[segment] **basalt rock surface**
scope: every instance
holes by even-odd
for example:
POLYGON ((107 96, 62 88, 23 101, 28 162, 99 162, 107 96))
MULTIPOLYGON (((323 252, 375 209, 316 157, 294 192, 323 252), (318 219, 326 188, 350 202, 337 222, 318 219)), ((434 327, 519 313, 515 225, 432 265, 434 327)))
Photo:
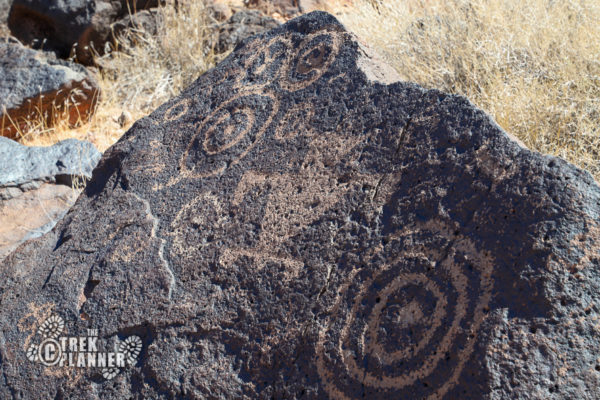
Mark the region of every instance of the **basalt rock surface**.
POLYGON ((599 397, 600 189, 589 174, 559 159, 529 151, 510 138, 491 119, 465 99, 394 80, 332 16, 318 12, 299 17, 274 30, 243 42, 224 62, 202 76, 182 94, 137 123, 103 157, 90 182, 66 217, 49 234, 24 244, 0 265, 0 398, 200 399, 207 398, 527 399, 531 398, 588 399, 599 397), (131 365, 110 369, 46 366, 41 363, 57 359, 50 340, 84 334, 88 328, 97 329, 99 340, 116 345, 131 365))

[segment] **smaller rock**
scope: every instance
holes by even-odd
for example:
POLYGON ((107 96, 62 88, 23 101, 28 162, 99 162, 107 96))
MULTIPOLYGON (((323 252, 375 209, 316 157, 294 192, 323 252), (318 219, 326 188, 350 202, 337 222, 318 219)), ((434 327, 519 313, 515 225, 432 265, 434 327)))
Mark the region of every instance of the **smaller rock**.
POLYGON ((40 236, 51 230, 54 226, 66 213, 74 203, 80 191, 68 186, 44 183, 36 189, 25 192, 20 192, 20 195, 7 200, 0 201, 0 262, 21 243, 40 236))
POLYGON ((97 82, 87 70, 80 65, 58 59, 51 53, 31 50, 15 42, 0 42, 0 136, 14 137, 27 132, 32 124, 43 120, 47 126, 52 126, 63 117, 73 126, 88 120, 94 112, 100 91, 97 82))
POLYGON ((0 136, 0 261, 24 241, 38 237, 49 231, 66 213, 74 203, 85 182, 91 178, 92 171, 102 156, 91 143, 71 139, 65 140, 49 147, 28 147, 0 136))
POLYGON ((277 27, 281 24, 276 20, 263 14, 257 10, 242 10, 237 12, 219 28, 219 37, 216 47, 216 51, 220 53, 233 49, 239 43, 246 38, 277 27))
POLYGON ((56 183, 71 186, 75 179, 81 178, 85 180, 90 179, 92 171, 98 162, 101 156, 100 152, 90 143, 73 139, 68 139, 49 147, 28 147, 6 138, 0 136, 0 199, 6 200, 15 197, 21 193, 38 188, 44 183, 56 183))

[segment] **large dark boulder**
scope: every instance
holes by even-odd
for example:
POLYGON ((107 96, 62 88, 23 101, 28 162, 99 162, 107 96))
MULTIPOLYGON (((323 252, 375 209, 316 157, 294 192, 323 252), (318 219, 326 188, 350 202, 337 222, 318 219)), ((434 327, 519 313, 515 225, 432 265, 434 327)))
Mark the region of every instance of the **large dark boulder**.
POLYGON ((39 127, 39 123, 44 122, 48 128, 64 118, 72 126, 87 121, 93 115, 100 93, 99 87, 95 79, 83 66, 56 58, 53 54, 29 49, 17 43, 0 42, 0 136, 15 137, 19 134, 23 134, 32 128, 39 127))
POLYGON ((8 26, 15 37, 19 38, 22 42, 34 47, 52 51, 62 58, 66 58, 72 55, 76 56, 78 62, 88 65, 93 63, 93 55, 95 50, 98 54, 103 54, 105 42, 111 39, 111 24, 131 13, 144 9, 159 6, 160 0, 13 0, 8 21, 8 26))
MULTIPOLYGON (((590 399, 600 397, 598 319, 600 315, 600 188, 591 176, 562 160, 532 152, 516 143, 470 101, 407 83, 389 83, 393 78, 331 15, 313 12, 241 44, 224 62, 201 77, 181 95, 138 122, 103 157, 85 191, 68 214, 49 234, 22 245, 0 265, 0 398, 138 399, 271 398, 464 399, 590 399), (113 349, 125 367, 79 368, 42 363, 60 362, 61 338, 82 335, 97 338, 98 349, 113 349)), ((70 345, 63 354, 76 355, 70 345)))

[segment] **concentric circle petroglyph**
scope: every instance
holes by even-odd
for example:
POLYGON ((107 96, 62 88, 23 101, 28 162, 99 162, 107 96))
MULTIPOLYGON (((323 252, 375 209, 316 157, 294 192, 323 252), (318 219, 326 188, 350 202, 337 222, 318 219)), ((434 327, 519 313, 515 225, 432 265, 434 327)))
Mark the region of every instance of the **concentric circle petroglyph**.
POLYGON ((247 155, 261 139, 266 129, 270 124, 278 109, 278 99, 270 93, 247 93, 236 97, 217 108, 199 124, 195 134, 189 143, 179 163, 181 176, 187 178, 202 178, 222 172, 229 166, 234 165, 247 155))
POLYGON ((419 398, 437 399, 443 397, 456 383, 473 349, 476 336, 488 306, 492 288, 492 260, 485 252, 478 250, 473 242, 452 229, 450 224, 435 220, 407 228, 390 238, 390 246, 395 249, 383 267, 371 269, 367 267, 353 270, 336 296, 335 303, 324 326, 320 331, 317 346, 317 369, 326 391, 332 398, 347 398, 353 387, 365 387, 367 391, 386 393, 396 396, 406 396, 418 394, 419 398))
POLYGON ((258 40, 247 45, 251 55, 241 63, 246 73, 237 78, 235 86, 242 92, 247 91, 256 91, 275 81, 279 81, 282 88, 288 91, 295 91, 305 88, 317 80, 327 72, 338 54, 342 40, 340 34, 324 31, 307 35, 296 47, 293 43, 291 36, 285 37, 274 37, 264 44, 258 40))
POLYGON ((341 36, 337 34, 325 32, 322 32, 309 35, 301 42, 295 56, 289 58, 283 71, 283 78, 280 84, 283 89, 290 91, 296 91, 307 87, 316 81, 327 72, 339 53, 342 40, 341 36))
POLYGON ((204 135, 203 148, 208 155, 212 155, 220 153, 232 147, 241 141, 244 137, 248 135, 248 129, 256 123, 255 118, 254 111, 251 107, 247 106, 242 108, 238 108, 233 112, 225 112, 218 116, 213 122, 205 131, 204 135), (243 126, 243 129, 239 129, 239 126, 243 126))

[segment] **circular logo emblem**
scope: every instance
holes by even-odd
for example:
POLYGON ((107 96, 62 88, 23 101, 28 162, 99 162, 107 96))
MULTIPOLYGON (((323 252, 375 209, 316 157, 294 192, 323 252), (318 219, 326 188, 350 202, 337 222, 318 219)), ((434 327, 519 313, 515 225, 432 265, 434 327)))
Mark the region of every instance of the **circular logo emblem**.
POLYGON ((43 341, 39 346, 38 351, 38 358, 41 363, 47 366, 51 366, 55 365, 59 362, 61 358, 62 352, 60 345, 55 339, 49 338, 43 341))

